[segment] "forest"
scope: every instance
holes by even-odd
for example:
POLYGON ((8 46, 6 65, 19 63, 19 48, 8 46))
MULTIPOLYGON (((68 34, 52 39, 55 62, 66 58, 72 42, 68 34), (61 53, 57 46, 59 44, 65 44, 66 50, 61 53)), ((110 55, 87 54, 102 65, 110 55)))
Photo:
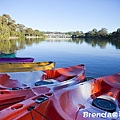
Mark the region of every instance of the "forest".
POLYGON ((27 28, 25 25, 16 23, 16 21, 11 18, 10 15, 6 14, 2 14, 4 15, 0 16, 0 40, 7 40, 11 37, 25 38, 27 36, 32 36, 41 37, 45 37, 45 35, 43 33, 36 29, 36 30, 31 29, 33 28, 27 28))

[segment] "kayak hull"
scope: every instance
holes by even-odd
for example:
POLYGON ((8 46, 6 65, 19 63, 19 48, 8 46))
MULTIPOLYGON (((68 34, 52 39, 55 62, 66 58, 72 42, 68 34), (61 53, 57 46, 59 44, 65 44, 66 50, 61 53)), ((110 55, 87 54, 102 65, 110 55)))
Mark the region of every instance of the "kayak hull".
MULTIPOLYGON (((109 112, 106 110, 99 108, 96 107, 92 104, 94 100, 95 100, 99 98, 109 101, 117 105, 116 106, 115 112, 120 113, 119 112, 120 108, 119 109, 120 99, 120 72, 116 74, 102 77, 94 79, 71 86, 68 86, 62 89, 58 89, 51 93, 49 92, 44 94, 40 94, 21 102, 11 106, 5 109, 0 111, 0 118, 3 120, 9 119, 10 120, 14 119, 15 120, 19 120, 30 119, 34 118, 34 120, 39 120, 37 119, 44 120, 94 120, 96 119, 99 120, 104 120, 104 119, 108 120, 115 119, 119 119, 119 116, 114 116, 108 117, 102 116, 104 112, 104 114, 108 114, 108 113, 112 115, 113 112, 109 112), (100 115, 96 117, 97 112, 100 115), (89 114, 90 116, 87 115, 89 114)), ((100 102, 101 107, 105 107, 103 103, 101 104, 100 102)))
MULTIPOLYGON (((83 81, 85 77, 85 66, 83 65, 77 65, 75 66, 71 66, 66 69, 67 68, 58 68, 51 70, 45 70, 50 73, 51 73, 51 76, 52 80, 54 77, 54 81, 55 81, 53 84, 39 85, 31 87, 27 86, 23 86, 16 80, 12 80, 9 78, 11 77, 6 74, 1 74, 0 81, 1 87, 0 94, 1 92, 0 99, 0 110, 1 110, 11 105, 21 101, 29 98, 33 96, 38 95, 42 93, 45 93, 50 91, 54 91, 58 89, 62 89, 65 88, 70 85, 71 86, 75 84, 78 84, 79 82, 83 82, 83 81), (62 75, 66 76, 64 80, 65 81, 57 81, 62 75), (56 76, 55 74, 52 74, 53 72, 57 71, 57 72, 56 76), (66 71, 62 73, 60 71, 66 71), (58 76, 58 71, 60 72, 58 76), (55 76, 53 77, 52 75, 53 75, 55 76), (80 72, 75 72, 78 71, 80 72)), ((46 76, 50 78, 50 74, 46 74, 48 75, 46 76)), ((50 79, 46 79, 45 81, 50 81, 50 79)), ((42 76, 41 80, 43 78, 42 76)), ((42 81, 44 81, 43 79, 42 81)))
POLYGON ((15 53, 8 53, 10 54, 4 53, 0 53, 0 58, 15 58, 15 53))
POLYGON ((55 64, 55 62, 49 61, 45 62, 11 62, 7 63, 9 62, 5 63, 0 63, 0 71, 1 73, 8 72, 19 72, 32 71, 45 70, 49 70, 54 68, 55 64))
POLYGON ((74 77, 76 77, 76 79, 78 75, 78 82, 80 78, 80 80, 83 80, 85 77, 86 69, 85 65, 81 64, 78 65, 72 66, 71 66, 63 68, 55 68, 51 70, 44 70, 45 74, 42 76, 41 80, 48 80, 49 82, 49 78, 51 80, 52 79, 57 80, 55 81, 62 82, 68 80, 74 77))
POLYGON ((34 58, 25 58, 15 57, 13 58, 0 58, 0 62, 33 62, 34 60, 34 58))
POLYGON ((107 120, 116 119, 114 118, 119 119, 119 115, 117 116, 112 115, 112 113, 117 112, 115 113, 119 114, 120 106, 120 73, 119 73, 111 75, 100 77, 89 81, 83 82, 79 84, 72 87, 67 87, 69 88, 59 90, 53 93, 54 95, 54 97, 52 99, 55 108, 62 117, 66 120, 74 120, 72 119, 79 120, 94 120, 94 119, 98 120, 102 120, 106 119, 107 120))

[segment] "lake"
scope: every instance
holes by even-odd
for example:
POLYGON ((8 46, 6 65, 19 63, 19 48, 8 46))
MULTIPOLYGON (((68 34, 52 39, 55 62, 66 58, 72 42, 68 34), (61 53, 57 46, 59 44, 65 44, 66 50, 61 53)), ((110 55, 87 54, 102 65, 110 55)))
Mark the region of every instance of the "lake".
POLYGON ((57 38, 55 39, 49 39, 43 40, 39 42, 35 42, 28 44, 25 45, 20 49, 16 51, 16 56, 21 57, 34 57, 35 59, 35 61, 55 61, 56 63, 55 69, 56 68, 60 67, 64 67, 73 66, 79 64, 84 64, 86 67, 86 76, 93 77, 99 77, 103 76, 120 72, 120 41, 112 42, 114 41, 95 40, 75 39, 74 40, 70 39, 61 39, 57 38))

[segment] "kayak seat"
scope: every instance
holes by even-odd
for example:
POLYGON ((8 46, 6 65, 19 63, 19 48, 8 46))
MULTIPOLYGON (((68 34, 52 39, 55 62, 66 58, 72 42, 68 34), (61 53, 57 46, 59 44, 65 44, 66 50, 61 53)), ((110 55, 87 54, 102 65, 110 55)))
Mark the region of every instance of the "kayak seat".
POLYGON ((84 81, 88 81, 95 78, 91 77, 86 77, 85 76, 84 81))
POLYGON ((116 105, 113 101, 112 99, 98 98, 97 98, 93 100, 92 103, 93 106, 98 108, 102 110, 104 110, 108 112, 112 112, 111 113, 116 111, 116 105))
POLYGON ((21 90, 23 88, 17 87, 13 87, 12 90, 21 90))
POLYGON ((41 80, 43 81, 39 81, 35 82, 35 86, 46 85, 50 84, 54 84, 54 82, 53 81, 49 81, 41 80))
POLYGON ((49 99, 47 98, 49 97, 47 97, 43 95, 38 98, 36 100, 35 98, 35 102, 39 104, 49 99))

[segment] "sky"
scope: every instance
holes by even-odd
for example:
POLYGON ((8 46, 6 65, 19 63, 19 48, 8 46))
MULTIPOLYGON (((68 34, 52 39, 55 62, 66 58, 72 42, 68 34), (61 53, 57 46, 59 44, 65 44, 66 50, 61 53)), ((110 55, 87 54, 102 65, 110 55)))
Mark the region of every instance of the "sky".
POLYGON ((93 30, 95 27, 98 31, 102 28, 106 28, 108 32, 112 32, 117 30, 120 26, 120 0, 0 0, 0 17, 4 14, 9 14, 12 19, 16 21, 16 23, 22 24, 33 29, 37 29, 41 31, 51 31, 55 32, 56 31, 64 32, 73 31, 83 31, 84 33, 93 30))

